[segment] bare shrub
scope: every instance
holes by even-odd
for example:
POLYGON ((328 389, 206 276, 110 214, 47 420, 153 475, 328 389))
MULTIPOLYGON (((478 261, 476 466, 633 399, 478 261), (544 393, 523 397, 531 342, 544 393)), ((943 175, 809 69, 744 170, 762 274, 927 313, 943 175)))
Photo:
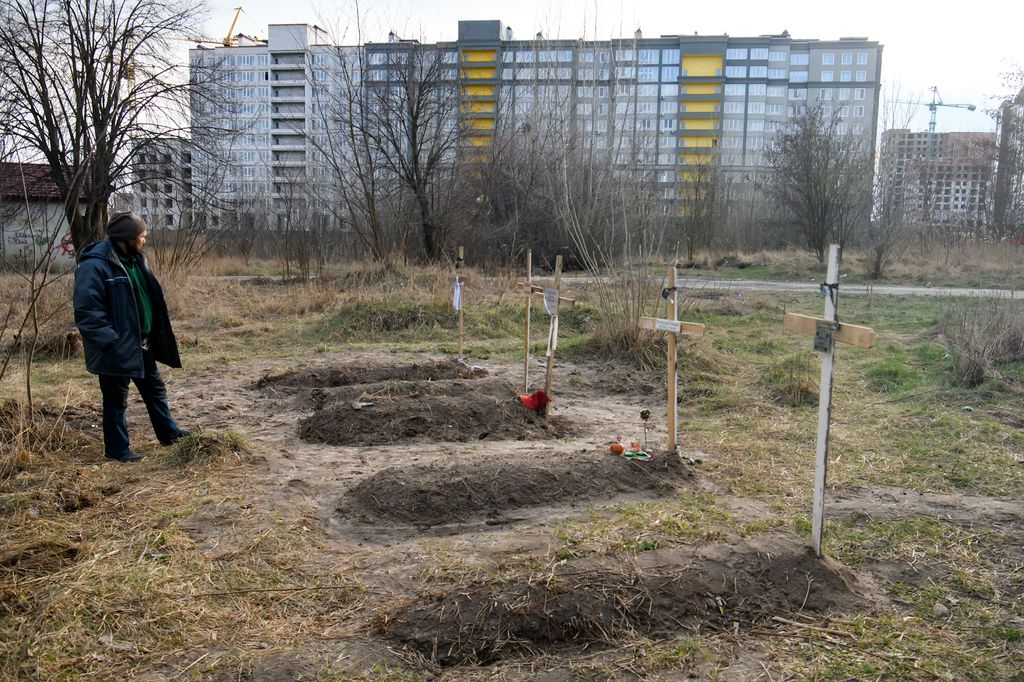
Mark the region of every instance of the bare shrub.
POLYGON ((1024 360, 1024 304, 1010 299, 987 299, 957 302, 939 324, 939 329, 956 355, 953 372, 954 383, 961 386, 974 387, 988 380, 1001 378, 999 365, 1024 360))

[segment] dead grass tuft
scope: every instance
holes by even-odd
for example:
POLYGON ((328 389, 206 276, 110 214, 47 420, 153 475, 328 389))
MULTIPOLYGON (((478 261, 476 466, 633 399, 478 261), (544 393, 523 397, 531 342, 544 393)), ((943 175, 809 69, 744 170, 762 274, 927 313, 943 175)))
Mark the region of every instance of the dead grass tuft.
POLYGON ((795 407, 817 403, 818 389, 814 378, 815 366, 813 353, 807 351, 790 354, 767 365, 762 372, 762 381, 771 397, 779 404, 795 407))
POLYGON ((240 458, 247 450, 244 438, 241 434, 235 431, 218 432, 196 429, 174 444, 172 451, 172 456, 175 461, 182 466, 202 465, 220 462, 229 458, 240 458))
POLYGON ((940 331, 956 353, 953 381, 958 385, 968 387, 977 386, 989 379, 1000 379, 999 365, 1024 360, 1024 304, 1010 300, 1000 299, 987 299, 979 301, 958 302, 939 324, 940 331))

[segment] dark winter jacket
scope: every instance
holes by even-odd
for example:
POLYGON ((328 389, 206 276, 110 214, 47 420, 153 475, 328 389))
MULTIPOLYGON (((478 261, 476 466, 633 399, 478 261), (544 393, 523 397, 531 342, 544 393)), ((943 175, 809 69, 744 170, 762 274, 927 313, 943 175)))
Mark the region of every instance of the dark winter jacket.
MULTIPOLYGON (((120 262, 114 244, 108 239, 91 244, 83 249, 75 274, 74 301, 75 322, 81 334, 87 370, 95 374, 145 377, 138 309, 127 272, 120 262)), ((142 255, 142 266, 153 308, 153 328, 149 337, 149 348, 154 359, 171 367, 182 367, 162 290, 142 255)))

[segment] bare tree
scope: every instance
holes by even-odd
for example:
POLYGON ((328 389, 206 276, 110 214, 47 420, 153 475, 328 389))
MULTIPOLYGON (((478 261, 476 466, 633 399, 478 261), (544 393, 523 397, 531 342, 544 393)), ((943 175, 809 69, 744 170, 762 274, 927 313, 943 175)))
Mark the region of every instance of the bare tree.
POLYGON ((2 0, 0 7, 0 99, 10 111, 13 123, 9 132, 29 153, 44 158, 60 191, 76 251, 103 235, 109 200, 120 182, 127 181, 134 152, 150 140, 187 129, 190 85, 186 66, 177 59, 174 41, 193 34, 202 17, 202 0, 2 0))
POLYGON ((867 218, 870 207, 870 189, 871 167, 870 148, 860 137, 844 134, 844 126, 838 117, 828 117, 820 105, 791 120, 787 128, 779 133, 766 154, 771 171, 765 186, 768 196, 789 213, 801 231, 807 248, 823 262, 828 243, 837 242, 843 248, 860 222, 867 218))
POLYGON ((367 98, 363 110, 366 127, 365 131, 384 166, 410 195, 417 211, 424 252, 428 259, 437 259, 443 252, 447 234, 446 209, 457 179, 457 151, 459 139, 458 102, 456 64, 444 61, 445 51, 413 41, 396 40, 380 52, 368 53, 369 60, 380 59, 380 63, 370 63, 365 74, 363 96, 367 98))
POLYGON ((724 179, 720 171, 719 156, 716 150, 710 150, 695 163, 689 164, 683 171, 677 197, 680 205, 680 214, 678 221, 686 251, 687 260, 693 261, 696 249, 710 247, 718 225, 724 217, 723 187, 724 179))

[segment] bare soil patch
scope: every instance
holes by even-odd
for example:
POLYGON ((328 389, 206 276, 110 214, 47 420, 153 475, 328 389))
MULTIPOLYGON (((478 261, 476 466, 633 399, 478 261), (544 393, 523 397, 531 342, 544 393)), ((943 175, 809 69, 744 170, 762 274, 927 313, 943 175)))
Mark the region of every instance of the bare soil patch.
POLYGON ((633 494, 659 495, 670 494, 694 477, 693 471, 674 456, 660 457, 648 462, 635 461, 605 453, 575 453, 548 460, 543 451, 538 449, 535 461, 507 458, 467 461, 456 466, 389 467, 363 480, 345 493, 336 511, 344 518, 366 524, 399 523, 424 528, 472 520, 505 521, 509 512, 532 507, 569 504, 596 499, 605 501, 618 495, 633 494))
POLYGON ((432 381, 483 376, 484 371, 449 359, 418 363, 408 363, 373 366, 353 363, 332 367, 317 367, 292 370, 264 376, 256 384, 256 388, 274 388, 295 389, 326 388, 392 381, 432 381))
POLYGON ((802 610, 820 613, 840 613, 868 607, 874 600, 873 589, 835 561, 815 558, 810 549, 788 537, 761 537, 742 544, 679 548, 647 552, 626 564, 620 559, 583 559, 556 566, 553 570, 511 581, 462 586, 450 592, 425 595, 402 606, 379 623, 377 630, 390 640, 412 648, 438 665, 489 664, 521 653, 604 646, 631 634, 672 635, 688 624, 720 630, 802 610))

